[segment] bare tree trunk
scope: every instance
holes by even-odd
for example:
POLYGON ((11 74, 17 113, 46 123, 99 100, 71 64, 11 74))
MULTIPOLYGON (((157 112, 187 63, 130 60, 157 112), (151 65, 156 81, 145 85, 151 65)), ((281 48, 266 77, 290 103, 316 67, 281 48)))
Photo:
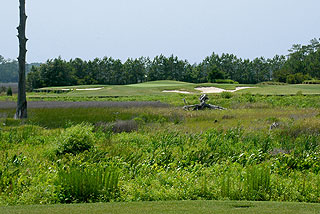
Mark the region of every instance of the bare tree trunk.
POLYGON ((19 65, 19 71, 18 92, 17 108, 16 112, 15 117, 17 119, 27 118, 27 111, 26 90, 26 77, 25 73, 26 67, 26 51, 27 53, 26 46, 27 40, 25 30, 26 32, 26 23, 27 17, 25 13, 25 0, 19 0, 20 4, 20 23, 18 27, 17 28, 18 32, 19 46, 19 55, 18 59, 19 65))

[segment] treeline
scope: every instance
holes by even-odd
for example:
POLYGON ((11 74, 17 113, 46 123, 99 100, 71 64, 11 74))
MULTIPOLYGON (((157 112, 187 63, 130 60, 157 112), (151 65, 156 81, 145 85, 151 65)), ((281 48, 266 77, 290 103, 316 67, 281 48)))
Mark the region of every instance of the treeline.
MULTIPOLYGON (((199 64, 191 64, 186 60, 182 60, 177 57, 172 55, 168 57, 161 55, 152 59, 144 57, 133 59, 129 58, 124 62, 118 59, 114 59, 110 57, 106 57, 102 59, 97 58, 93 60, 86 61, 78 58, 67 61, 60 57, 48 60, 47 62, 38 66, 33 66, 30 73, 27 76, 27 86, 29 90, 37 88, 55 86, 84 85, 100 84, 117 85, 131 84, 157 80, 175 80, 195 83, 212 82, 226 82, 225 79, 247 84, 254 84, 267 81, 274 81, 292 83, 301 83, 305 80, 316 79, 320 79, 320 44, 318 39, 312 39, 308 45, 293 45, 287 56, 276 56, 271 59, 266 59, 262 57, 251 60, 247 59, 242 59, 232 54, 225 54, 219 55, 214 53, 206 58, 199 64)), ((15 61, 3 63, 5 64, 18 63, 15 61)))
POLYGON ((2 56, 0 54, 0 82, 5 83, 13 82, 17 82, 18 80, 18 65, 17 61, 8 59, 7 60, 2 56))
MULTIPOLYGON (((18 61, 16 60, 6 59, 2 56, 0 54, 0 83, 11 83, 18 82, 18 61)), ((26 71, 28 74, 31 70, 32 66, 38 66, 41 64, 39 63, 32 63, 26 65, 26 71)))
POLYGON ((274 73, 274 79, 280 82, 286 82, 292 84, 302 83, 304 80, 315 79, 320 79, 320 43, 318 39, 312 39, 308 45, 293 45, 289 51, 290 53, 283 67, 274 73))
POLYGON ((153 59, 143 57, 136 59, 129 59, 122 63, 121 60, 108 57, 86 61, 78 58, 67 61, 60 58, 52 59, 43 64, 39 67, 33 67, 27 78, 28 88, 31 89, 52 86, 85 85, 97 84, 118 85, 131 84, 157 80, 175 80, 196 83, 220 81, 224 79, 230 79, 242 83, 256 83, 272 80, 272 73, 282 68, 285 62, 285 56, 277 56, 272 59, 257 58, 253 60, 243 60, 231 54, 223 54, 220 56, 214 53, 201 63, 191 65, 187 60, 181 60, 175 56, 166 57, 163 55, 157 56, 153 59))

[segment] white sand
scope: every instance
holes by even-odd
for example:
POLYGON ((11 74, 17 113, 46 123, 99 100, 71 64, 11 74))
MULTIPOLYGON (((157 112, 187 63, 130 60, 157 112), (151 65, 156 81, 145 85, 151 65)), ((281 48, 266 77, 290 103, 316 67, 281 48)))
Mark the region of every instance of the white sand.
POLYGON ((236 87, 236 89, 234 90, 227 90, 215 87, 200 87, 198 88, 194 88, 197 90, 201 91, 201 93, 215 93, 230 92, 237 92, 235 91, 251 88, 256 88, 254 87, 236 87))
POLYGON ((187 94, 191 94, 191 92, 186 91, 172 90, 163 90, 165 91, 161 91, 167 93, 173 93, 171 92, 176 93, 187 94))
POLYGON ((75 90, 82 91, 89 91, 100 90, 104 88, 86 88, 84 89, 77 89, 75 90))

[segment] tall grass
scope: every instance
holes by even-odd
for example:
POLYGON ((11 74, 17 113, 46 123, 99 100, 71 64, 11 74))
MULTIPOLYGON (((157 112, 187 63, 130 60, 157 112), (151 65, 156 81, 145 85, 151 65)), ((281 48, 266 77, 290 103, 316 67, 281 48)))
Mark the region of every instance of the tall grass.
POLYGON ((119 174, 117 170, 113 168, 106 168, 100 167, 94 168, 74 167, 74 166, 67 169, 60 169, 56 183, 58 187, 58 191, 60 202, 65 203, 93 202, 102 201, 109 201, 117 196, 118 188, 118 184, 119 174))

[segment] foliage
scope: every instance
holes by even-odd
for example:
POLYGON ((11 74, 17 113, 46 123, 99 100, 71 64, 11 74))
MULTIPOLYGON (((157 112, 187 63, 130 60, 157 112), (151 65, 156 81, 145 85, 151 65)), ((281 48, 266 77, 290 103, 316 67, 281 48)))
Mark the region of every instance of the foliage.
POLYGON ((80 153, 84 151, 92 149, 94 144, 94 137, 92 132, 93 128, 93 126, 92 125, 84 124, 78 124, 78 125, 67 128, 61 135, 58 139, 59 145, 58 143, 57 153, 62 155, 67 153, 76 154, 80 153))
POLYGON ((320 84, 320 80, 306 80, 302 83, 305 84, 320 84))
POLYGON ((290 84, 300 84, 304 82, 305 80, 310 79, 310 76, 308 75, 304 75, 301 73, 297 73, 295 74, 291 74, 287 76, 287 78, 286 82, 290 84))
MULTIPOLYGON (((225 111, 207 111, 191 112, 171 107, 153 108, 149 107, 83 108, 66 108, 30 109, 30 119, 17 122, 10 119, 15 110, 0 110, 0 205, 29 204, 38 204, 111 201, 208 200, 257 200, 319 202, 320 194, 320 159, 320 116, 319 107, 315 104, 319 98, 315 96, 269 96, 248 94, 239 95, 235 94, 230 98, 214 95, 216 103, 232 107, 225 111), (129 132, 113 132, 111 125, 124 122, 120 130, 126 129, 133 120, 140 127, 129 132), (277 127, 271 129, 272 123, 278 123, 277 127), (105 186, 114 182, 113 188, 105 186), (110 182, 105 180, 110 175, 110 182)), ((168 99, 181 99, 178 95, 168 99)), ((196 102, 198 96, 190 95, 196 102)))
MULTIPOLYGON (((2 56, 0 54, 0 83, 9 83, 18 82, 18 63, 16 60, 6 59, 2 56)), ((31 71, 31 67, 34 66, 38 66, 41 64, 37 63, 33 63, 29 64, 26 64, 26 73, 28 73, 31 71)))
POLYGON ((119 85, 134 84, 148 81, 163 80, 172 80, 190 82, 194 83, 213 82, 234 83, 238 82, 243 83, 256 83, 264 81, 268 81, 272 79, 272 74, 282 67, 285 60, 284 56, 276 56, 272 59, 257 58, 252 61, 240 59, 233 55, 227 54, 218 55, 214 53, 210 56, 205 58, 202 63, 190 65, 188 61, 179 59, 173 55, 166 57, 163 55, 157 56, 152 60, 148 58, 141 57, 137 59, 129 59, 122 63, 119 59, 115 59, 108 57, 86 61, 77 58, 68 62, 59 58, 50 60, 38 67, 33 66, 31 71, 27 77, 28 88, 30 91, 37 88, 56 86, 85 85, 101 84, 108 85, 119 85), (231 80, 220 80, 226 78, 231 80))
POLYGON ((260 85, 286 85, 286 83, 280 82, 266 81, 267 82, 262 82, 258 84, 260 85))
POLYGON ((218 68, 216 65, 213 65, 210 69, 210 71, 208 68, 208 82, 216 82, 216 80, 221 79, 223 80, 225 77, 225 73, 219 69, 218 68))
POLYGON ((228 84, 239 84, 239 83, 233 80, 229 79, 215 79, 214 82, 216 83, 220 83, 225 84, 223 83, 228 84))
POLYGON ((291 83, 301 83, 305 80, 312 78, 320 78, 320 45, 319 40, 315 38, 310 41, 310 44, 306 45, 293 45, 291 49, 289 50, 290 54, 287 60, 281 69, 274 72, 274 77, 277 81, 291 83))
POLYGON ((8 87, 7 92, 7 96, 12 96, 12 91, 11 87, 8 87))
POLYGON ((116 169, 111 168, 95 167, 86 167, 72 166, 67 169, 59 169, 58 176, 56 182, 57 187, 58 185, 58 196, 61 203, 74 203, 87 202, 108 201, 111 199, 115 198, 118 191, 118 177, 119 175, 116 169))

